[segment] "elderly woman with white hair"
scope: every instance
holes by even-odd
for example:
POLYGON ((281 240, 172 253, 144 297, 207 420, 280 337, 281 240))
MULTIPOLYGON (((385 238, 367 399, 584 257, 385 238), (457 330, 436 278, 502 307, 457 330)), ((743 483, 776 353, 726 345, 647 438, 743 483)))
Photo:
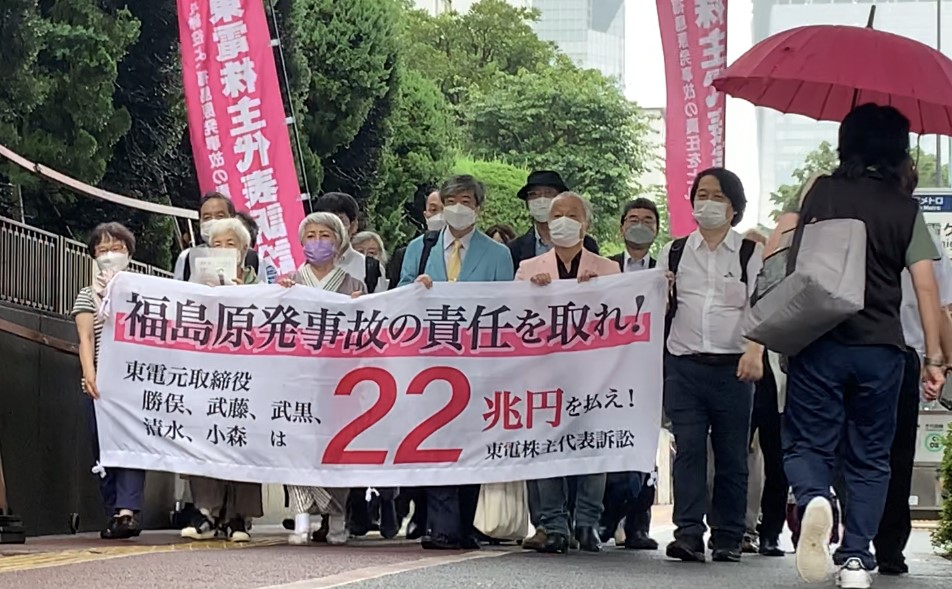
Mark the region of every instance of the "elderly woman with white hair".
POLYGON ((323 212, 309 214, 302 222, 299 229, 299 238, 303 247, 306 261, 290 276, 279 281, 282 286, 289 287, 295 284, 321 288, 329 291, 358 296, 367 292, 365 284, 344 271, 340 265, 341 256, 350 248, 350 240, 342 222, 335 214, 323 212))
MULTIPOLYGON (((351 247, 348 234, 342 222, 337 215, 325 212, 317 212, 306 217, 300 225, 299 234, 306 260, 296 272, 278 282, 287 288, 296 285, 309 286, 356 297, 366 293, 366 285, 340 268, 341 257, 351 247)), ((345 518, 348 489, 295 486, 287 486, 290 507, 296 515, 293 533, 289 537, 289 544, 306 544, 312 540, 321 542, 325 537, 329 544, 345 544, 349 535, 345 518), (310 530, 310 518, 312 514, 324 514, 328 515, 325 533, 324 526, 312 536, 310 530)))
MULTIPOLYGON (((261 485, 256 483, 226 481, 207 477, 189 476, 193 504, 198 510, 189 525, 181 531, 181 536, 195 540, 211 540, 220 530, 231 542, 247 542, 251 539, 248 530, 251 519, 263 516, 261 485)), ((238 285, 256 284, 258 280, 254 269, 244 264, 251 240, 250 233, 241 220, 234 218, 211 221, 208 230, 208 242, 211 248, 234 251, 238 277, 233 280, 238 285)))

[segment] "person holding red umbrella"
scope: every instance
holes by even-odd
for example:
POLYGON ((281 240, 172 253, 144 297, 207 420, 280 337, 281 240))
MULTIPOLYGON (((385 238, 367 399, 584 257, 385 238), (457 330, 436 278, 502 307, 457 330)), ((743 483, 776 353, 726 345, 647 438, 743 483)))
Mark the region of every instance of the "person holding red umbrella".
POLYGON ((871 586, 870 572, 878 566, 869 546, 879 527, 889 480, 890 447, 896 427, 896 411, 905 360, 905 346, 899 312, 902 295, 901 273, 908 268, 920 307, 925 346, 923 378, 927 394, 937 394, 945 380, 940 342, 940 309, 933 262, 939 255, 916 202, 906 193, 904 168, 908 160, 910 121, 894 108, 867 104, 855 108, 842 122, 839 134, 840 165, 831 176, 818 178, 803 200, 799 217, 814 221, 855 218, 864 222, 867 233, 865 308, 789 359, 787 399, 782 431, 785 469, 802 515, 796 561, 801 578, 811 583, 827 580, 831 569, 829 542, 833 519, 829 493, 838 469, 842 475, 848 502, 844 536, 832 560, 839 566, 838 585, 847 589, 861 589, 871 586))

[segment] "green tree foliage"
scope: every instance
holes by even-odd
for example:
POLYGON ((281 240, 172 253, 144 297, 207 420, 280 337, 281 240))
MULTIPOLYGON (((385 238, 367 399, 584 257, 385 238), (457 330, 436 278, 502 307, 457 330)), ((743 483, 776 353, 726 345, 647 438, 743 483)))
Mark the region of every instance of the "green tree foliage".
MULTIPOLYGON (((53 0, 40 3, 40 14, 45 21, 42 43, 32 67, 34 74, 47 89, 42 101, 25 113, 20 104, 0 105, 0 109, 20 113, 15 122, 17 139, 12 147, 36 161, 43 162, 85 182, 96 183, 102 179, 116 143, 130 127, 130 116, 126 108, 116 107, 113 101, 116 85, 118 64, 138 35, 138 23, 125 8, 113 12, 87 0, 53 0)), ((72 233, 75 227, 81 232, 102 219, 89 214, 88 199, 54 188, 25 173, 10 174, 23 185, 28 216, 37 224, 60 233, 72 233)))
POLYGON ((950 427, 946 436, 944 453, 939 475, 941 480, 941 485, 944 490, 940 515, 939 527, 932 534, 932 540, 935 547, 945 554, 952 556, 952 427, 950 427))
POLYGON ((41 17, 35 0, 3 0, 0 4, 0 37, 2 44, 0 57, 0 141, 5 144, 19 144, 23 130, 22 120, 42 103, 48 90, 47 78, 38 76, 35 71, 39 54, 44 42, 48 22, 41 17))
POLYGON ((299 96, 305 79, 307 88, 301 115, 302 128, 307 138, 307 145, 314 157, 323 159, 331 156, 350 145, 365 126, 369 115, 388 93, 396 60, 397 42, 395 27, 399 14, 396 0, 289 0, 290 4, 284 5, 285 13, 291 15, 283 34, 293 39, 291 62, 292 87, 299 96))
POLYGON ((501 161, 489 160, 478 160, 464 157, 457 160, 453 170, 454 174, 470 174, 486 186, 486 201, 479 218, 479 226, 484 229, 496 224, 507 224, 515 230, 517 235, 521 235, 530 229, 531 223, 526 206, 517 196, 518 190, 524 185, 528 173, 527 169, 512 165, 501 161))
POLYGON ((471 89, 485 89, 492 84, 497 73, 514 75, 523 70, 538 71, 548 68, 555 60, 556 51, 553 45, 539 39, 530 26, 539 18, 539 10, 512 7, 504 0, 483 0, 473 5, 469 13, 448 12, 434 18, 422 11, 411 11, 404 32, 408 40, 404 54, 406 62, 436 82, 450 103, 458 106, 465 102, 471 89))
POLYGON ((467 151, 479 159, 499 159, 524 168, 558 170, 571 188, 589 197, 594 205, 596 218, 593 234, 601 240, 617 234, 615 218, 623 204, 640 191, 635 181, 646 169, 650 151, 645 138, 648 131, 647 117, 625 98, 611 80, 594 70, 581 70, 562 59, 557 67, 539 72, 522 71, 515 75, 497 75, 492 86, 485 91, 475 91, 465 110, 467 151))
POLYGON ((416 71, 408 70, 399 74, 393 112, 389 120, 389 139, 383 151, 379 177, 371 198, 367 204, 366 213, 373 226, 389 246, 403 243, 415 235, 416 229, 405 217, 403 204, 413 196, 418 186, 424 184, 439 184, 448 174, 453 162, 453 150, 456 140, 456 132, 447 102, 434 83, 416 71))
MULTIPOLYGON (((776 191, 771 194, 770 200, 774 208, 771 215, 774 221, 783 213, 795 211, 799 208, 799 201, 802 188, 808 179, 817 174, 829 174, 838 166, 838 154, 829 142, 825 141, 819 145, 817 149, 808 154, 803 165, 795 170, 793 174, 794 183, 781 185, 776 191)), ((935 155, 923 152, 917 147, 912 150, 911 156, 916 160, 919 174, 919 188, 936 187, 936 171, 937 161, 935 155)), ((943 165, 941 186, 949 186, 949 172, 948 165, 943 165)))
MULTIPOLYGON (((117 145, 102 183, 104 188, 147 201, 170 204, 169 177, 194 173, 193 163, 176 156, 185 128, 185 110, 182 98, 182 80, 176 8, 174 4, 149 0, 112 0, 112 8, 127 7, 134 18, 147 25, 142 27, 139 38, 119 64, 114 105, 130 112, 131 128, 117 145)), ((118 206, 111 206, 114 218, 127 224, 137 237, 138 259, 166 268, 170 267, 173 254, 174 220, 164 216, 137 212, 118 206)))
POLYGON ((783 213, 799 210, 799 198, 802 187, 811 177, 817 174, 823 174, 832 172, 838 164, 838 155, 829 142, 823 141, 817 149, 807 155, 804 164, 793 172, 794 183, 780 186, 777 190, 771 194, 770 201, 775 206, 771 216, 774 221, 783 213))

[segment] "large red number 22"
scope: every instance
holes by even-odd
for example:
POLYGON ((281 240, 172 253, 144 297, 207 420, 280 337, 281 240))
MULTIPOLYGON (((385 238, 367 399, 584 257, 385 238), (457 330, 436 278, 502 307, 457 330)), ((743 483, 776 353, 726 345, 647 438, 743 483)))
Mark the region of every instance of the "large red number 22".
MULTIPOLYGON (((436 381, 444 381, 451 385, 451 397, 444 407, 414 428, 399 445, 394 456, 393 464, 450 463, 458 461, 462 448, 422 450, 418 447, 432 435, 460 415, 468 405, 471 395, 471 388, 464 374, 455 368, 447 367, 431 367, 421 372, 412 380, 407 389, 407 395, 421 395, 430 384, 436 381)), ((339 382, 334 395, 350 396, 357 384, 366 381, 375 382, 380 393, 375 404, 341 429, 330 441, 324 453, 323 464, 383 464, 388 454, 387 450, 347 450, 348 445, 358 436, 377 423, 393 409, 397 398, 397 384, 389 373, 379 368, 363 367, 349 373, 339 382)))

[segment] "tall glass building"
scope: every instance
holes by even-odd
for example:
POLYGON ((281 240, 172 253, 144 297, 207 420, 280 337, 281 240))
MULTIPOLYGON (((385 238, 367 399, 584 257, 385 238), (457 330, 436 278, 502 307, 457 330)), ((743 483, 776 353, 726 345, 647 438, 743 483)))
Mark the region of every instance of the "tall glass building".
POLYGON ((540 38, 553 42, 580 66, 600 70, 603 74, 616 78, 624 86, 625 62, 625 0, 531 0, 532 7, 540 9, 541 17, 535 28, 540 38))
MULTIPOLYGON (((513 6, 537 8, 542 15, 535 25, 536 34, 544 40, 553 42, 580 67, 598 69, 605 75, 617 78, 624 88, 625 58, 625 0, 505 0, 513 6)), ((477 0, 415 0, 416 6, 433 14, 439 14, 448 10, 466 13, 477 0)))
MULTIPOLYGON (((802 26, 824 24, 865 26, 871 5, 876 4, 875 28, 908 37, 935 47, 937 40, 937 0, 753 0, 753 39, 755 43, 775 33, 802 26)), ((761 222, 767 218, 772 209, 769 202, 769 194, 781 185, 792 182, 792 172, 803 164, 805 157, 824 140, 836 145, 838 124, 829 122, 819 123, 809 118, 793 115, 783 115, 770 109, 757 109, 758 143, 760 162, 761 202, 761 222)), ((942 30, 947 32, 952 24, 952 2, 945 2, 942 11, 942 30)), ((934 153, 936 146, 935 137, 922 137, 920 145, 923 151, 934 153)), ((946 32, 942 41, 943 53, 950 54, 952 39, 946 32)), ((943 143, 943 160, 948 161, 948 143, 943 143)))

